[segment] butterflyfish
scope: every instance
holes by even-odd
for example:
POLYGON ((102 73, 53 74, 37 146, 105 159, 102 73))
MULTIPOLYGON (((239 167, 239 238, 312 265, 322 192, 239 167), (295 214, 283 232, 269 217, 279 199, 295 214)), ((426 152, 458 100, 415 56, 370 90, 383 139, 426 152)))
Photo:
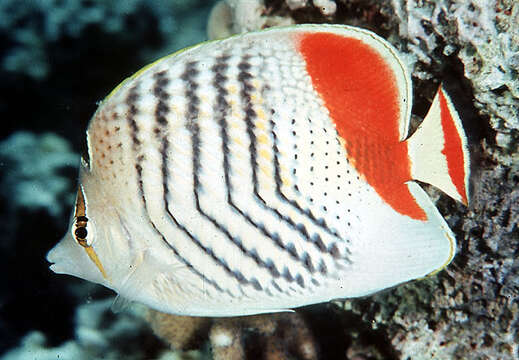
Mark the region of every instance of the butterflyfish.
POLYGON ((440 87, 422 124, 409 136, 413 85, 403 60, 388 42, 370 31, 342 25, 300 25, 248 33, 191 47, 154 62, 120 84, 101 103, 87 128, 87 155, 81 159, 78 194, 68 233, 47 255, 52 270, 102 284, 127 299, 167 313, 197 316, 234 316, 282 311, 341 298, 360 297, 438 272, 451 261, 455 253, 455 236, 418 181, 433 185, 457 201, 469 203, 469 147, 460 117, 446 91, 440 87))

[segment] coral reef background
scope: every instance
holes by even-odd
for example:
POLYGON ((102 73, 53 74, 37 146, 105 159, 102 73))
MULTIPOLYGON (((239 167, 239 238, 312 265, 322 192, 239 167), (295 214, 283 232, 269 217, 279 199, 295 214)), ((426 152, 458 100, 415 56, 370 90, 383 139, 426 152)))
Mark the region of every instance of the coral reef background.
POLYGON ((79 155, 84 147, 86 126, 99 101, 122 80, 153 60, 181 48, 206 40, 206 22, 214 2, 205 0, 1 0, 0 5, 0 112, 2 130, 0 136, 0 273, 0 358, 4 354, 7 359, 67 359, 155 359, 168 347, 158 340, 139 316, 125 313, 114 315, 109 309, 113 300, 103 300, 113 295, 104 289, 67 277, 52 275, 44 255, 65 233, 76 185, 79 155))
POLYGON ((0 359, 71 359, 199 359, 211 357, 207 339, 223 324, 201 326, 183 321, 173 326, 192 327, 202 338, 185 346, 187 351, 170 351, 167 343, 155 337, 139 307, 115 314, 111 310, 113 293, 86 282, 50 273, 44 255, 66 231, 77 174, 77 166, 84 143, 84 130, 98 103, 115 85, 150 61, 180 48, 205 40, 208 20, 210 36, 217 37, 278 25, 309 22, 350 24, 367 28, 386 38, 401 51, 414 77, 414 125, 422 119, 440 82, 444 83, 456 102, 470 132, 475 155, 472 200, 467 209, 429 188, 441 211, 457 235, 458 245, 456 260, 436 277, 407 284, 371 297, 312 307, 301 311, 324 359, 519 359, 519 126, 519 4, 512 0, 226 0, 209 16, 214 0, 0 0, 0 116, 3 128, 0 134, 0 326, 0 359))

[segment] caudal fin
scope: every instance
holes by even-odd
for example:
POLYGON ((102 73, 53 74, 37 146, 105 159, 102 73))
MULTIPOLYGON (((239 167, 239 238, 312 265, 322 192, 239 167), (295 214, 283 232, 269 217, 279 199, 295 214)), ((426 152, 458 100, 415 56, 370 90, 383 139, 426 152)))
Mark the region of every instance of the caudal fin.
POLYGON ((411 175, 413 179, 428 183, 438 188, 454 199, 467 205, 469 200, 469 186, 468 182, 470 169, 470 162, 467 139, 460 118, 449 97, 444 90, 440 87, 424 120, 414 134, 407 140, 409 157, 411 161, 411 175))

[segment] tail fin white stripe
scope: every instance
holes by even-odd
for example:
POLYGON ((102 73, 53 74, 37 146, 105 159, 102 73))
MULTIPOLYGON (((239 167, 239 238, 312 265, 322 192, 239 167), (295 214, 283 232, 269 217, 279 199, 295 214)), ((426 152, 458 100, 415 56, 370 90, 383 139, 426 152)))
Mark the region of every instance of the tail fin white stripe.
POLYGON ((459 117, 447 94, 440 88, 434 99, 430 109, 423 122, 412 136, 407 140, 408 150, 411 166, 411 175, 413 179, 428 183, 438 188, 454 199, 467 204, 468 197, 469 158, 467 140, 459 117), (440 97, 445 100, 443 120, 452 122, 454 126, 444 127, 442 123, 442 109, 440 97), (452 144, 447 144, 445 139, 454 139, 460 146, 452 151, 452 144), (459 160, 452 153, 462 154, 459 160), (462 178, 458 179, 457 174, 461 174, 462 178))

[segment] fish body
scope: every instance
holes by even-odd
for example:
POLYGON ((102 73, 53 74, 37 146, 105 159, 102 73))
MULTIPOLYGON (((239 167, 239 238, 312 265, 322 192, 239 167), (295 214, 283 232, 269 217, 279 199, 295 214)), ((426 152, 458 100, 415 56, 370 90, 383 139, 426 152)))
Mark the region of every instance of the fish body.
POLYGON ((268 30, 201 44, 161 59, 124 81, 104 100, 93 117, 87 131, 88 157, 81 162, 78 196, 69 232, 48 255, 52 271, 76 276, 108 286, 122 296, 164 312, 198 316, 234 316, 278 311, 339 298, 362 296, 436 272, 446 266, 454 256, 455 237, 429 198, 414 180, 429 182, 460 202, 468 203, 469 158, 466 138, 458 116, 447 94, 440 88, 423 123, 412 136, 408 136, 412 101, 410 76, 394 48, 379 36, 359 28, 329 25, 302 25, 268 30))

